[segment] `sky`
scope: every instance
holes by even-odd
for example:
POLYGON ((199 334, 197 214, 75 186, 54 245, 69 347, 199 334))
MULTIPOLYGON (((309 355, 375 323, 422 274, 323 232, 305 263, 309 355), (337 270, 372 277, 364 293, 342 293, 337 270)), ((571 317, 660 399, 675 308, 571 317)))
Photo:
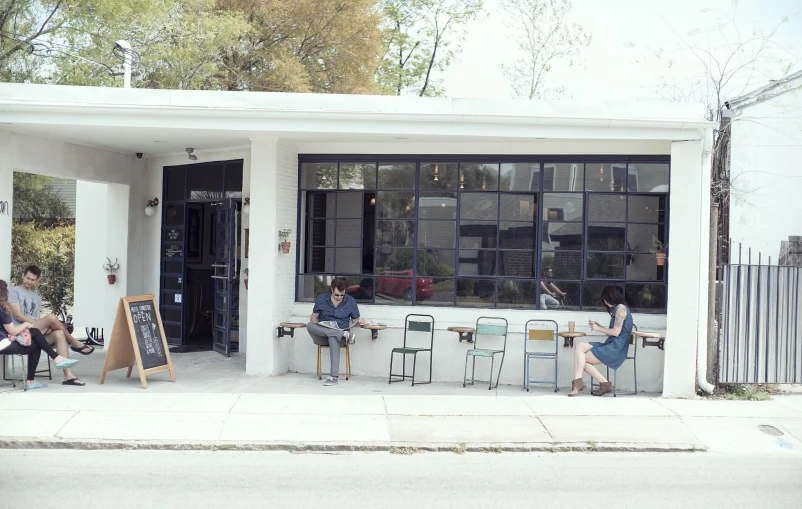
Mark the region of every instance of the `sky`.
MULTIPOLYGON (((741 0, 734 9, 732 0, 575 0, 568 21, 580 24, 592 37, 592 43, 578 56, 579 65, 556 64, 548 77, 548 86, 565 86, 564 99, 586 102, 609 102, 639 100, 665 100, 666 94, 660 85, 673 84, 686 90, 700 73, 700 64, 684 46, 705 46, 718 53, 724 46, 724 40, 715 34, 706 37, 722 15, 734 15, 738 30, 745 36, 756 30, 768 33, 787 15, 792 19, 782 25, 773 39, 785 48, 773 52, 794 64, 791 72, 802 70, 802 0, 741 0), (661 47, 667 56, 660 60, 654 56, 661 47), (689 36, 692 31, 700 29, 701 35, 689 36)), ((463 98, 511 98, 511 87, 502 72, 502 65, 512 63, 517 47, 505 27, 508 22, 498 10, 497 0, 485 0, 486 15, 468 24, 458 59, 442 78, 447 96, 463 98)), ((729 87, 728 96, 737 96, 766 84, 769 77, 755 76, 748 82, 729 87)))

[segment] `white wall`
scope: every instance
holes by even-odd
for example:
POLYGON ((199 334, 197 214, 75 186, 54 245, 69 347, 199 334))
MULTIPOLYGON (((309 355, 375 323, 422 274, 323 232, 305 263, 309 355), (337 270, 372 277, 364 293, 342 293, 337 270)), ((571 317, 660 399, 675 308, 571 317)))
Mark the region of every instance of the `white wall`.
POLYGON ((755 262, 758 252, 762 252, 764 264, 770 255, 774 264, 779 257, 780 242, 792 235, 802 235, 802 173, 798 167, 802 157, 802 89, 797 89, 738 112, 732 123, 731 156, 731 175, 733 191, 730 207, 730 233, 734 248, 732 252, 737 258, 737 245, 742 242, 745 254, 751 246, 755 262))
POLYGON ((101 327, 99 309, 96 304, 105 293, 108 285, 102 266, 106 262, 105 253, 107 234, 107 214, 98 212, 107 209, 108 184, 78 181, 76 188, 75 278, 76 283, 74 289, 75 296, 73 310, 74 322, 77 328, 84 327, 101 327))

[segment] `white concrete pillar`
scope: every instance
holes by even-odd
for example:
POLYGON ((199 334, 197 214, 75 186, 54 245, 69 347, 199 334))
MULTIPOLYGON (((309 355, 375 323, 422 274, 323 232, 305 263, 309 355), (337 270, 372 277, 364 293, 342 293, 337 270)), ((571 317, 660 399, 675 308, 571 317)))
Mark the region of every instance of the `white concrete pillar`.
POLYGON ((73 314, 76 327, 101 327, 102 317, 98 312, 98 296, 103 295, 108 285, 102 266, 105 262, 107 227, 107 216, 104 212, 107 208, 108 184, 84 181, 76 181, 76 216, 75 261, 74 273, 75 277, 73 314))
POLYGON ((693 398, 695 387, 697 340, 706 341, 705 333, 707 324, 708 235, 709 217, 709 162, 704 161, 709 155, 709 146, 705 152, 706 140, 672 142, 671 153, 670 202, 669 207, 668 293, 663 397, 693 398))
POLYGON ((276 212, 278 182, 277 178, 278 154, 278 141, 276 137, 252 139, 250 159, 250 241, 248 265, 249 273, 247 338, 246 373, 253 375, 278 375, 275 354, 278 346, 275 331, 277 325, 274 321, 273 310, 276 305, 274 283, 276 278, 278 249, 276 212))
POLYGON ((0 131, 0 200, 6 208, 5 211, 0 212, 0 279, 4 280, 10 284, 11 266, 12 217, 13 197, 13 172, 12 161, 8 154, 12 154, 11 145, 11 137, 10 133, 0 131))

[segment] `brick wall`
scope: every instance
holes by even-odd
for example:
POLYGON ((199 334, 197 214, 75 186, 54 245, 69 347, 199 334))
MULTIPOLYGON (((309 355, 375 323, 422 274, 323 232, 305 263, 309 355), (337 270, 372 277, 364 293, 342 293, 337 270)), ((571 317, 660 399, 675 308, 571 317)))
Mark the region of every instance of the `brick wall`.
POLYGON ((290 253, 278 253, 277 276, 274 285, 276 298, 275 317, 283 321, 288 316, 295 299, 295 273, 296 251, 298 244, 297 219, 298 163, 297 150, 294 143, 284 140, 279 140, 277 150, 277 192, 276 214, 277 230, 275 234, 276 250, 280 241, 277 231, 283 229, 291 229, 292 233, 288 239, 291 243, 290 253))

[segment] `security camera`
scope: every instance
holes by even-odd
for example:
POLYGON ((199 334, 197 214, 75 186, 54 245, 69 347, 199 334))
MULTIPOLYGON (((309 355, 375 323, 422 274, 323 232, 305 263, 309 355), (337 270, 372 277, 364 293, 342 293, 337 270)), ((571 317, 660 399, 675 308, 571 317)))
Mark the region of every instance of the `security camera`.
POLYGON ((116 49, 123 51, 130 51, 132 48, 129 42, 124 40, 119 40, 115 42, 115 49, 116 49))
POLYGON ((143 157, 143 153, 139 152, 137 152, 136 155, 137 158, 140 159, 143 157))

